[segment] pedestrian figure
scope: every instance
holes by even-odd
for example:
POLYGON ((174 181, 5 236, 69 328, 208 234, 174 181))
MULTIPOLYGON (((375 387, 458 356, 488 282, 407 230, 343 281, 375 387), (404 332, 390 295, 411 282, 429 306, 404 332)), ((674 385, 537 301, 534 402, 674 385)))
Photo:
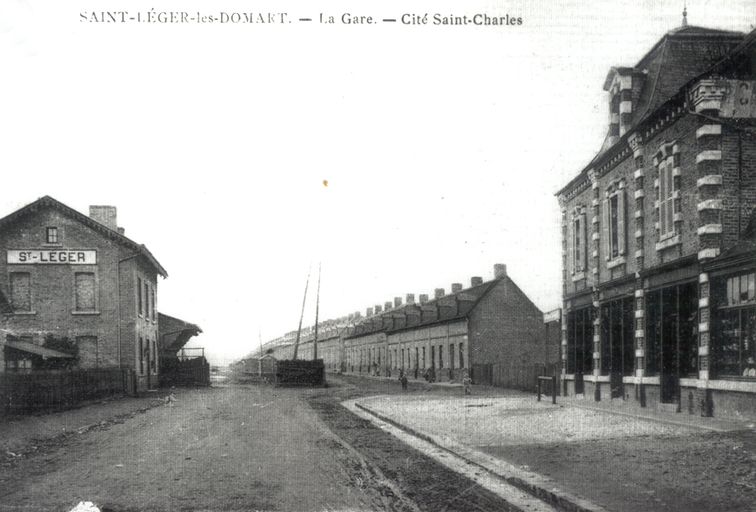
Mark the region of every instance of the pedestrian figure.
POLYGON ((400 371, 399 378, 400 383, 401 381, 402 390, 407 390, 408 388, 408 379, 402 368, 400 371))
POLYGON ((472 381, 467 372, 464 372, 462 382, 464 389, 464 394, 467 395, 471 394, 471 389, 472 381))

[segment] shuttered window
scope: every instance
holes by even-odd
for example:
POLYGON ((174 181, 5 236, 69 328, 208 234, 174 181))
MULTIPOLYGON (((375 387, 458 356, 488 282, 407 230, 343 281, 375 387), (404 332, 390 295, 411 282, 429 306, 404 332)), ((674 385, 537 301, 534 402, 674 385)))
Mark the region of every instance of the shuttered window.
POLYGON ((92 311, 96 310, 96 298, 95 277, 94 273, 75 273, 75 307, 76 311, 92 311))
POLYGON ((586 270, 586 255, 587 245, 586 234, 587 230, 586 215, 583 213, 577 215, 573 218, 572 229, 573 269, 573 274, 583 272, 586 270))
POLYGON ((665 238, 674 234, 674 188, 673 165, 673 158, 669 157, 659 164, 659 216, 660 238, 665 238))
POLYGON ((609 195, 608 199, 603 202, 603 221, 602 238, 605 240, 604 247, 607 261, 624 255, 626 250, 626 218, 625 195, 624 189, 620 189, 609 195))
POLYGON ((15 272, 10 274, 11 301, 14 311, 19 312, 32 312, 31 301, 31 275, 27 272, 15 272))

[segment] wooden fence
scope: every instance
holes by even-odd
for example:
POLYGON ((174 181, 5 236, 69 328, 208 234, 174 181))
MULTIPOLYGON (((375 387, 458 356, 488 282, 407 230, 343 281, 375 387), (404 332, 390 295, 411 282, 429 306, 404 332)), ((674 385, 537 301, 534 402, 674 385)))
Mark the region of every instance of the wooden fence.
POLYGON ((537 384, 537 378, 540 376, 551 376, 558 372, 558 367, 552 363, 547 365, 535 363, 527 364, 517 364, 513 362, 502 363, 474 365, 472 369, 472 375, 473 381, 477 384, 489 385, 535 392, 537 384))
POLYGON ((210 386, 210 366, 204 357, 198 357, 184 360, 166 358, 161 359, 160 374, 160 386, 165 387, 177 386, 179 387, 210 386))
POLYGON ((27 373, 18 373, 10 372, 0 373, 0 414, 16 414, 47 410, 60 410, 73 407, 84 401, 125 393, 130 389, 133 378, 133 371, 129 369, 115 368, 105 368, 103 369, 87 369, 44 371, 27 373))

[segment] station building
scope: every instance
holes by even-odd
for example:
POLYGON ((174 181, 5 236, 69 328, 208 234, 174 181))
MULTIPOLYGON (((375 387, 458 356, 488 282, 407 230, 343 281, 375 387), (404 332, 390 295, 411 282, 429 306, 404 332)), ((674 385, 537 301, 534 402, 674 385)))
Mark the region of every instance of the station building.
POLYGON ((117 209, 112 206, 91 206, 89 217, 46 195, 0 220, 0 293, 5 299, 7 311, 3 318, 0 340, 0 371, 24 372, 41 369, 78 368, 128 368, 134 371, 133 387, 137 391, 157 387, 159 374, 158 323, 158 276, 167 277, 166 271, 146 247, 127 238, 117 223, 117 209))
POLYGON ((618 399, 638 406, 705 415, 756 415, 756 297, 754 291, 754 267, 753 220, 756 191, 756 31, 748 34, 690 26, 684 25, 664 35, 634 66, 611 68, 604 83, 610 114, 607 136, 597 155, 557 194, 561 210, 563 281, 562 386, 565 393, 595 400, 618 399))

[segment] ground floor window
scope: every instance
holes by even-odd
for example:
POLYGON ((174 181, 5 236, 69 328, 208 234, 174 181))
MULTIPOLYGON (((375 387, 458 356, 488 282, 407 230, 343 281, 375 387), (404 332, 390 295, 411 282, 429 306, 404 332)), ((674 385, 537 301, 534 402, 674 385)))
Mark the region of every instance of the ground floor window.
POLYGON ((717 376, 732 377, 745 377, 756 378, 756 309, 756 274, 752 272, 727 277, 712 283, 712 316, 711 343, 713 360, 712 369, 717 376))
POLYGON ((591 374, 593 369, 592 354, 593 356, 593 320, 590 306, 570 311, 567 316, 567 373, 572 374, 591 374))
POLYGON ((464 368, 464 356, 463 343, 459 343, 459 366, 460 368, 464 368))
POLYGON ((635 355, 634 344, 634 304, 632 296, 607 302, 602 304, 600 309, 601 319, 601 375, 620 374, 626 376, 633 376, 635 355))

